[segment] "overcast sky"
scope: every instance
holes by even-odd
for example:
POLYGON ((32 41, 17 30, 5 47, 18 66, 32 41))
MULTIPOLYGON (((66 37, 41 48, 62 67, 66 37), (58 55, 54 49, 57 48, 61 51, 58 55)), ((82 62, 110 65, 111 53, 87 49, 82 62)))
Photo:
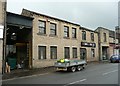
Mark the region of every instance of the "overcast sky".
POLYGON ((21 13, 23 8, 40 13, 48 15, 62 19, 70 21, 81 25, 89 29, 95 30, 96 28, 100 26, 100 27, 104 27, 108 29, 114 30, 115 26, 119 25, 118 24, 118 1, 120 0, 57 0, 59 1, 51 0, 19 0, 7 0, 7 11, 19 14, 21 13))

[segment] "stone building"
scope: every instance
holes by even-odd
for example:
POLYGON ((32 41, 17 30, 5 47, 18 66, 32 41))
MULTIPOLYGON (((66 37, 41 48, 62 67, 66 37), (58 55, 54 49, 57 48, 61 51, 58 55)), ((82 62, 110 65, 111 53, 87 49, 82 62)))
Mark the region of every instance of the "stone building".
POLYGON ((85 59, 88 61, 98 61, 98 37, 97 32, 96 32, 89 30, 81 28, 82 27, 78 24, 63 20, 62 20, 58 18, 53 17, 38 13, 24 9, 23 8, 22 15, 34 18, 33 21, 32 38, 32 59, 33 57, 32 64, 33 62, 32 66, 35 67, 42 67, 53 66, 54 62, 58 59, 65 58, 73 59, 71 58, 85 59), (81 41, 82 37, 82 31, 86 31, 86 41, 81 41), (94 41, 89 40, 88 35, 92 36, 91 35, 92 33, 93 39, 94 41), (87 54, 84 54, 84 48, 87 52, 87 54), (90 54, 91 56, 88 55, 90 54))
POLYGON ((88 29, 84 27, 80 27, 80 33, 78 34, 82 37, 80 37, 81 41, 80 54, 80 58, 81 58, 88 57, 86 58, 87 60, 88 61, 98 61, 99 59, 98 44, 98 32, 96 32, 92 30, 88 29))
POLYGON ((110 56, 114 54, 119 54, 119 48, 116 46, 119 46, 119 42, 117 37, 116 39, 116 37, 115 33, 116 35, 115 31, 110 30, 102 27, 99 27, 95 30, 97 31, 99 35, 98 34, 99 43, 98 41, 99 45, 99 54, 100 58, 99 56, 100 61, 109 60, 110 56))
POLYGON ((5 23, 5 19, 6 9, 6 4, 5 0, 0 0, 0 74, 2 71, 2 67, 3 53, 3 32, 5 23))

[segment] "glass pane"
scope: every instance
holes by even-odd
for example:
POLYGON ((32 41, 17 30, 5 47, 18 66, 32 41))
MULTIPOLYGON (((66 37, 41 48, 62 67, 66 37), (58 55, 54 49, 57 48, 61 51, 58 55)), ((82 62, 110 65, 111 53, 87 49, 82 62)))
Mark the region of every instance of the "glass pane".
POLYGON ((64 52, 65 54, 65 58, 70 58, 69 48, 67 47, 66 47, 64 52))
POLYGON ((51 59, 57 59, 57 47, 51 47, 51 59))
POLYGON ((68 37, 68 35, 65 31, 64 33, 64 37, 68 37))
POLYGON ((68 32, 68 27, 64 27, 64 32, 68 32))
POLYGON ((50 24, 50 28, 53 29, 55 29, 56 25, 54 24, 50 24))
POLYGON ((45 27, 45 22, 41 21, 39 21, 39 26, 41 27, 45 27))
POLYGON ((50 34, 56 35, 55 34, 55 30, 50 30, 50 34))
POLYGON ((44 46, 40 46, 39 49, 39 59, 46 59, 46 47, 44 46))
POLYGON ((75 28, 73 28, 72 31, 72 33, 75 33, 75 28))
POLYGON ((40 33, 44 33, 45 35, 45 29, 44 28, 40 28, 40 33))
POLYGON ((73 48, 73 58, 77 58, 77 48, 73 48))

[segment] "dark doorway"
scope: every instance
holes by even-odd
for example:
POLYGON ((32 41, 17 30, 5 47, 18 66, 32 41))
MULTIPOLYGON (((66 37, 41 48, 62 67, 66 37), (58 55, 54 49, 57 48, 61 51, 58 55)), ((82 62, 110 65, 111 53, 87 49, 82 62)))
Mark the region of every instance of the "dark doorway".
POLYGON ((80 48, 80 59, 85 60, 87 59, 87 52, 85 48, 80 48))
POLYGON ((108 60, 108 47, 102 47, 102 60, 108 60))
POLYGON ((28 28, 24 27, 21 28, 20 26, 8 25, 7 26, 6 42, 6 46, 7 44, 6 49, 6 59, 8 59, 10 63, 11 69, 16 69, 18 64, 20 64, 22 69, 23 67, 24 69, 29 68, 30 63, 30 59, 31 55, 30 57, 31 54, 30 54, 32 50, 31 51, 32 41, 32 28, 28 28), (10 54, 13 53, 14 55, 14 57, 9 56, 9 54, 10 54))

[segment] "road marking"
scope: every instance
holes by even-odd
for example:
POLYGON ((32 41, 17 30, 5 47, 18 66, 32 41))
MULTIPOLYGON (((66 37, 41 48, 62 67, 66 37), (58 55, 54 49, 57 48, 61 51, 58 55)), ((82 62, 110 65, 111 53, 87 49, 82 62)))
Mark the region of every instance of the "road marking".
POLYGON ((87 80, 88 79, 83 79, 81 80, 69 83, 63 86, 66 86, 77 83, 82 82, 87 80))
POLYGON ((114 71, 110 71, 102 74, 102 75, 106 75, 117 71, 119 70, 112 70, 114 71))
POLYGON ((28 76, 19 77, 10 79, 2 80, 3 81, 9 81, 17 79, 23 79, 32 77, 45 75, 49 74, 51 73, 42 73, 44 74, 39 74, 28 76))

